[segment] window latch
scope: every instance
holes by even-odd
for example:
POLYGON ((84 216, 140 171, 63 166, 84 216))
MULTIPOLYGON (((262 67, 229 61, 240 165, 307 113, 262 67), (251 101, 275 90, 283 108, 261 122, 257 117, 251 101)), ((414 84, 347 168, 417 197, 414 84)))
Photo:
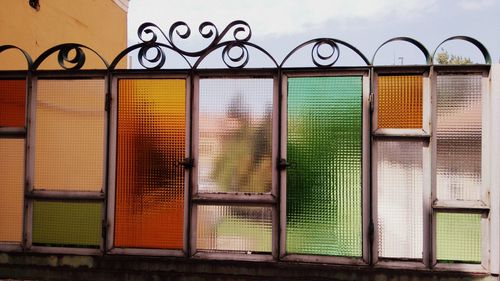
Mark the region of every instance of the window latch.
POLYGON ((287 160, 285 159, 280 159, 278 164, 278 168, 281 170, 283 170, 292 165, 290 164, 292 163, 287 162, 287 160))
POLYGON ((194 167, 194 159, 192 158, 185 158, 183 159, 178 161, 178 164, 185 167, 186 169, 190 169, 194 167))

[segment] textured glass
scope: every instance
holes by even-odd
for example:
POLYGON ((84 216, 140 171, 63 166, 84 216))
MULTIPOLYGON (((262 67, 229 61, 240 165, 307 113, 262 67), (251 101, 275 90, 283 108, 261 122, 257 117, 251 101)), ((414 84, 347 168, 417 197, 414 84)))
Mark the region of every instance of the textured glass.
POLYGON ((80 191, 98 191, 102 190, 104 153, 105 97, 104 80, 38 80, 36 97, 35 154, 35 166, 34 185, 35 189, 80 191))
POLYGON ((0 242, 22 242, 23 218, 24 180, 25 139, 0 139, 0 242))
POLYGON ((378 128, 422 128, 422 101, 423 95, 422 76, 378 76, 378 92, 377 90, 378 105, 377 117, 378 121, 378 128))
POLYGON ((480 200, 481 177, 482 111, 482 94, 481 85, 482 77, 477 75, 459 75, 455 76, 437 76, 437 122, 436 127, 437 149, 437 199, 480 200))
POLYGON ((177 163, 185 157, 185 148, 186 118, 185 109, 186 81, 181 79, 138 79, 136 80, 119 80, 118 89, 118 144, 116 202, 115 219, 115 246, 122 247, 183 249, 184 194, 184 168, 177 163))
POLYGON ((240 251, 248 253, 253 252, 271 252, 272 246, 272 209, 267 207, 250 207, 228 206, 202 205, 197 207, 197 249, 208 251, 240 251))
POLYGON ((437 254, 437 260, 444 262, 456 261, 460 262, 479 263, 481 262, 481 214, 447 213, 437 213, 437 228, 436 232, 437 254))
POLYGON ((101 203, 73 202, 33 201, 33 223, 32 227, 33 241, 34 245, 55 246, 80 247, 99 247, 101 236, 101 208, 101 203))
POLYGON ((377 167, 378 225, 379 256, 387 258, 399 258, 422 259, 423 241, 423 171, 423 143, 418 141, 385 140, 376 142, 377 156, 377 167))
POLYGON ((270 192, 272 183, 272 118, 273 96, 273 79, 200 79, 199 124, 199 192, 270 192))
POLYGON ((25 80, 0 80, 0 127, 25 127, 26 90, 26 84, 25 80))
POLYGON ((287 226, 286 251, 292 253, 344 256, 353 256, 358 257, 362 255, 362 239, 361 235, 362 225, 361 179, 362 159, 362 77, 308 77, 306 78, 292 78, 288 80, 288 128, 287 161, 292 164, 287 170, 287 226))

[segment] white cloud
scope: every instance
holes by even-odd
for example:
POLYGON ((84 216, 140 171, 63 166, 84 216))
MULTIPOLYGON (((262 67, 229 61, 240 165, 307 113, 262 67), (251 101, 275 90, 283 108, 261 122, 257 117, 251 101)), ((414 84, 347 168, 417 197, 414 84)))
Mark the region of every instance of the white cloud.
POLYGON ((174 22, 180 20, 187 22, 192 28, 196 28, 202 21, 213 21, 220 29, 233 20, 240 19, 247 21, 250 25, 253 31, 261 36, 290 34, 302 32, 312 28, 319 27, 328 22, 343 24, 365 24, 375 21, 384 21, 405 20, 418 17, 428 12, 437 0, 407 0, 403 1, 387 0, 311 0, 307 1, 301 0, 214 0, 210 1, 202 0, 162 1, 158 0, 131 0, 129 12, 129 27, 133 30, 130 35, 135 37, 135 31, 142 22, 149 21, 159 24, 166 29, 174 22))
POLYGON ((487 8, 493 5, 495 0, 461 0, 458 4, 460 8, 470 11, 475 11, 487 8))

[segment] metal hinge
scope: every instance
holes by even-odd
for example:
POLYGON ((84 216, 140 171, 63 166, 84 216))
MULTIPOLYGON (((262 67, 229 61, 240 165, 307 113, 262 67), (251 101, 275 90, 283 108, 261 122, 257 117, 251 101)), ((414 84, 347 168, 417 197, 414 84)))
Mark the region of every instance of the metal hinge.
POLYGON ((108 224, 107 220, 102 220, 102 230, 101 228, 102 233, 101 234, 103 239, 107 238, 106 237, 107 230, 108 226, 108 224))
POLYGON ((373 221, 370 221, 369 226, 368 233, 369 237, 370 245, 373 245, 374 239, 374 225, 373 221))
POLYGON ((106 94, 105 103, 105 111, 110 111, 111 103, 111 94, 109 93, 106 94))
POLYGON ((194 167, 194 158, 185 158, 182 160, 178 161, 178 164, 184 166, 186 169, 190 169, 194 167))
POLYGON ((370 93, 369 98, 370 112, 373 112, 374 110, 374 94, 372 93, 370 93))

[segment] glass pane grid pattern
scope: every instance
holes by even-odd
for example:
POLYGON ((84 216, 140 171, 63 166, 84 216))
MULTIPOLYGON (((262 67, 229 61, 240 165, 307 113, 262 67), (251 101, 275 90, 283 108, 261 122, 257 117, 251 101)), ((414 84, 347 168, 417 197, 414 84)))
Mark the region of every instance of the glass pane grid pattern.
POLYGON ((423 141, 380 140, 375 143, 377 154, 377 171, 378 241, 379 257, 395 258, 422 259, 423 243, 423 141))
POLYGON ((438 261, 443 262, 453 262, 476 263, 481 263, 481 214, 450 213, 437 213, 436 216, 437 226, 436 235, 437 251, 436 256, 438 261))
POLYGON ((448 75, 437 77, 437 123, 436 127, 437 147, 437 198, 444 200, 479 200, 481 187, 482 121, 482 91, 481 87, 482 77, 478 75, 448 75))
POLYGON ((22 241, 24 197, 24 179, 25 139, 0 139, 0 228, 0 242, 15 242, 19 243, 22 241))
POLYGON ((90 191, 97 192, 101 191, 103 179, 105 110, 104 105, 105 98, 104 79, 89 79, 87 80, 38 80, 36 97, 35 162, 34 189, 41 189, 63 191, 90 191))
POLYGON ((291 165, 287 170, 287 223, 286 252, 291 253, 358 257, 362 255, 361 214, 362 126, 362 77, 305 77, 288 79, 288 127, 287 160, 291 165))
POLYGON ((185 144, 186 118, 185 109, 186 81, 182 79, 139 79, 133 80, 119 79, 118 132, 117 186, 115 219, 115 247, 125 247, 170 249, 183 249, 184 201, 184 177, 185 169, 177 163, 185 157, 185 144))
POLYGON ((377 97, 378 101, 377 116, 377 123, 378 128, 398 128, 402 129, 417 128, 422 128, 423 94, 423 80, 422 76, 379 76, 377 81, 378 85, 377 97))
POLYGON ((272 246, 272 208, 266 207, 221 206, 214 205, 199 205, 197 208, 197 240, 196 244, 198 250, 213 252, 243 252, 248 254, 258 252, 271 252, 272 246))
POLYGON ((102 203, 80 202, 67 202, 39 201, 37 200, 33 202, 33 218, 32 233, 33 245, 69 247, 81 247, 98 248, 101 240, 101 221, 102 203))
POLYGON ((200 192, 241 192, 270 193, 272 185, 272 120, 274 83, 272 79, 200 79, 199 106, 199 179, 198 188, 200 192))
POLYGON ((25 80, 0 80, 0 127, 25 127, 26 101, 26 84, 25 80))

